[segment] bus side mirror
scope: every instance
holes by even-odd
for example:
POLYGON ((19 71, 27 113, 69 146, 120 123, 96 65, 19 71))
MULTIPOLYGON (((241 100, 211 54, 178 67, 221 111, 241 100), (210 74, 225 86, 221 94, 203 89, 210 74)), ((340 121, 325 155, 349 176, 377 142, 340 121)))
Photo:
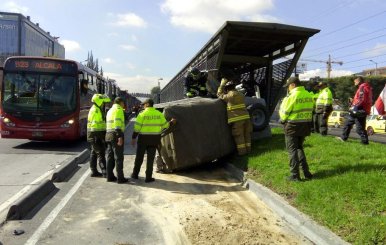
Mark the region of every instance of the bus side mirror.
POLYGON ((88 80, 84 79, 82 79, 81 82, 81 93, 83 94, 87 94, 88 92, 88 80))

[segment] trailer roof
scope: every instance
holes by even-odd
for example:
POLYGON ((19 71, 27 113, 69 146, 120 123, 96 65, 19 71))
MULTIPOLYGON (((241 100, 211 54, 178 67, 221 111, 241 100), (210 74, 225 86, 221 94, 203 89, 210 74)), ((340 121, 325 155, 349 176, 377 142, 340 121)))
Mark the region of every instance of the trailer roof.
POLYGON ((307 39, 320 31, 320 30, 282 24, 272 23, 244 22, 232 21, 227 21, 217 33, 212 37, 216 39, 216 36, 227 32, 227 37, 225 49, 225 53, 229 54, 255 56, 262 57, 271 54, 276 51, 284 48, 303 39, 307 39))

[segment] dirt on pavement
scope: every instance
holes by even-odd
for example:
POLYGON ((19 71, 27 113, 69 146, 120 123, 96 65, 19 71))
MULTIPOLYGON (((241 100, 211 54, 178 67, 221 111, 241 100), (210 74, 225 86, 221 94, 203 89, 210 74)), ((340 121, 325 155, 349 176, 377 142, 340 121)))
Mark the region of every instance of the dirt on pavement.
POLYGON ((156 174, 157 181, 153 184, 148 186, 144 201, 149 203, 164 216, 167 216, 178 222, 174 222, 174 227, 170 227, 171 223, 163 227, 165 236, 171 229, 182 230, 188 241, 192 244, 312 244, 310 241, 292 231, 287 224, 269 209, 263 202, 242 186, 240 182, 234 179, 222 167, 206 167, 208 168, 177 174, 156 174), (162 197, 163 202, 155 201, 162 197))

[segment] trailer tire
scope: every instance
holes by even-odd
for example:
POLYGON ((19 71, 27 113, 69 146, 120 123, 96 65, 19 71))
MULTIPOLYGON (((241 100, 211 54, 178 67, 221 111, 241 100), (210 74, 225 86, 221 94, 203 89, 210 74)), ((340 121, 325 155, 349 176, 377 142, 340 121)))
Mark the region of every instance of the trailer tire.
POLYGON ((262 130, 267 127, 268 123, 269 125, 269 120, 268 111, 265 105, 259 103, 255 103, 248 106, 247 109, 250 115, 253 127, 253 131, 258 131, 262 130))

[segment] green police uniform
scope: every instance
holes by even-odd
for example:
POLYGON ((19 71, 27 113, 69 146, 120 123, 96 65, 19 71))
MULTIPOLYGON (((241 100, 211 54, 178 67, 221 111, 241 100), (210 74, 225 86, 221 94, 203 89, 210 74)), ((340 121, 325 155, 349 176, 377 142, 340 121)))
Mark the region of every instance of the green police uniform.
POLYGON ((303 144, 306 136, 310 135, 310 126, 312 119, 312 113, 314 104, 312 95, 302 86, 299 86, 292 89, 287 97, 282 102, 279 113, 281 122, 284 123, 284 127, 286 146, 290 160, 290 170, 291 174, 290 178, 293 180, 299 180, 300 178, 299 167, 301 166, 304 174, 306 178, 312 178, 303 148, 303 144))
POLYGON ((123 109, 120 105, 116 103, 112 107, 107 114, 106 120, 107 124, 106 128, 107 156, 107 181, 114 181, 116 177, 115 178, 113 171, 116 167, 117 181, 121 182, 125 180, 123 172, 123 163, 124 157, 123 152, 124 148, 124 144, 118 146, 118 138, 122 138, 122 141, 124 141, 125 122, 123 109))
POLYGON ((95 94, 92 98, 93 105, 90 109, 88 114, 87 129, 87 140, 90 144, 91 148, 90 155, 90 168, 92 172, 92 177, 102 176, 97 170, 97 162, 98 162, 103 175, 106 176, 106 169, 105 146, 105 139, 106 129, 105 116, 103 112, 103 103, 110 102, 110 99, 106 96, 99 94, 95 94))
POLYGON ((146 181, 150 181, 152 178, 154 158, 155 158, 156 148, 160 143, 161 135, 162 130, 169 128, 169 122, 167 122, 163 114, 154 108, 152 107, 148 107, 140 113, 137 117, 134 126, 134 131, 132 137, 133 140, 138 136, 136 155, 132 176, 133 178, 137 178, 142 164, 145 152, 147 153, 146 177, 146 181))

